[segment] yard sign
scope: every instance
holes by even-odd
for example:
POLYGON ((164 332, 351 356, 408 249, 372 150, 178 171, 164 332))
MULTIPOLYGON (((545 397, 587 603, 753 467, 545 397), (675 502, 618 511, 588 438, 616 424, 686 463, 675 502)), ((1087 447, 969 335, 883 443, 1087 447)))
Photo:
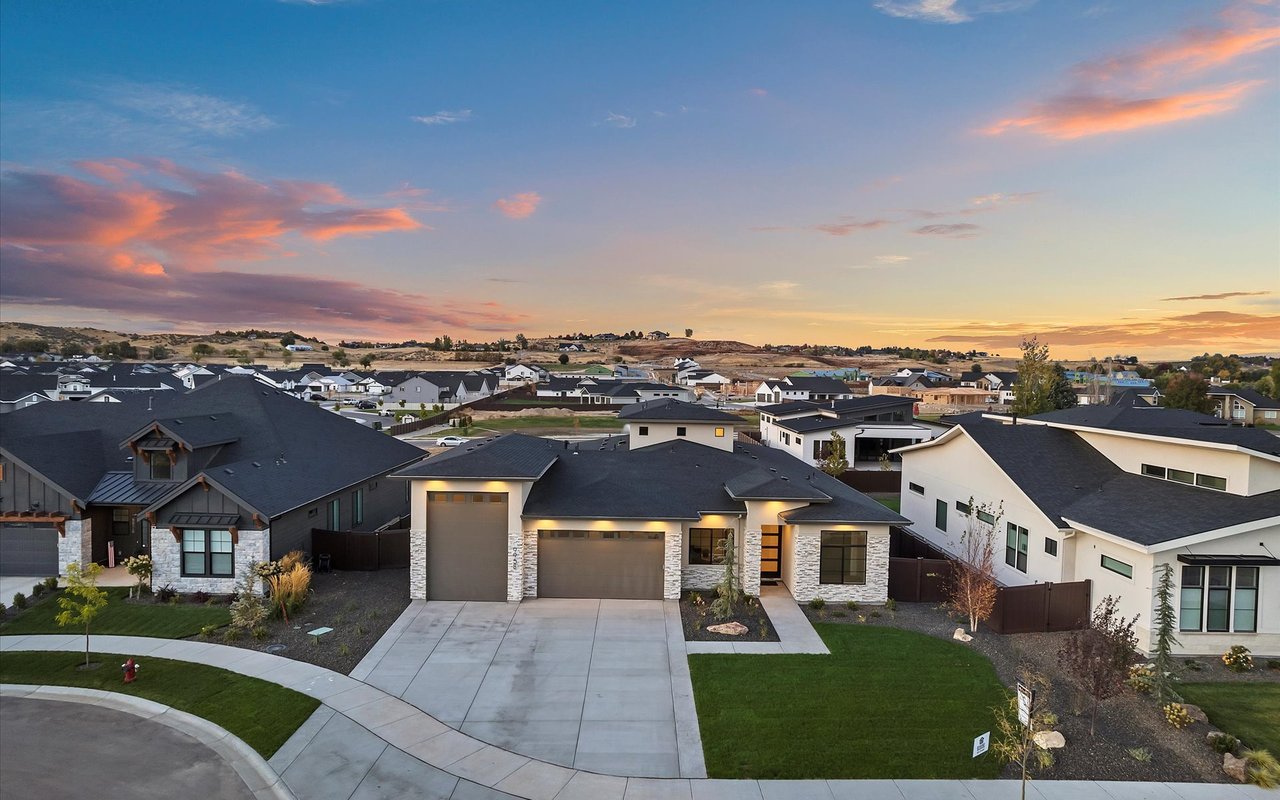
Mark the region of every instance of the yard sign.
POLYGON ((1019 721, 1025 726, 1030 727, 1031 723, 1031 717, 1034 700, 1034 692, 1028 687, 1019 681, 1016 686, 1018 711, 1019 721))
POLYGON ((982 755, 988 751, 990 739, 990 731, 987 731, 975 738, 973 744, 973 757, 976 758, 982 755))

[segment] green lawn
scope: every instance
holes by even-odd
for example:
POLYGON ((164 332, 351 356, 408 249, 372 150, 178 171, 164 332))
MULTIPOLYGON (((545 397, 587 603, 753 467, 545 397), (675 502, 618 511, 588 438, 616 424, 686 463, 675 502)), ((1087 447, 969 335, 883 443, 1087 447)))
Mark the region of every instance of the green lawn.
POLYGON ((707 769, 709 777, 774 779, 995 778, 1002 768, 991 755, 971 759, 973 737, 993 728, 991 709, 1006 698, 990 661, 959 644, 899 629, 820 623, 815 626, 832 655, 690 655, 689 659, 707 769))
POLYGON ((620 431, 625 424, 615 417, 593 416, 525 416, 517 417, 476 420, 475 429, 503 432, 518 430, 543 429, 575 429, 601 431, 620 431))
POLYGON ((126 655, 92 653, 90 659, 103 665, 92 671, 77 670, 84 660, 83 652, 20 652, 0 653, 0 683, 72 686, 106 690, 153 700, 214 722, 245 741, 265 758, 270 758, 320 704, 316 699, 262 680, 201 664, 157 658, 141 657, 138 681, 123 685, 120 667, 126 655))
POLYGON ((1235 736, 1251 748, 1267 750, 1280 757, 1280 683, 1188 683, 1177 688, 1187 702, 1199 706, 1207 715, 1211 723, 1220 729, 1235 736))
MULTIPOLYGON (((217 602, 213 605, 196 604, 183 602, 173 605, 150 602, 129 604, 125 600, 128 590, 124 587, 106 588, 110 598, 108 605, 101 610, 92 624, 91 633, 99 634, 143 636, 174 639, 195 636, 204 625, 226 625, 230 620, 229 608, 225 603, 217 602)), ((82 633, 82 629, 59 627, 54 619, 60 610, 56 602, 59 591, 44 597, 13 620, 0 624, 0 635, 82 633)))
POLYGON ((895 512, 901 512, 901 501, 900 497, 880 497, 875 500, 895 512))

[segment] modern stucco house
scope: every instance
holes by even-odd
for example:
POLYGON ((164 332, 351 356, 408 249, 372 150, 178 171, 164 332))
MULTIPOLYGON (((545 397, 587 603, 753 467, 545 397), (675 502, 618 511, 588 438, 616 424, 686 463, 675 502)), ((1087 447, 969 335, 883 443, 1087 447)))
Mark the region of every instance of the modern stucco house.
POLYGON ((890 454, 894 449, 930 439, 933 434, 930 428, 914 424, 914 403, 911 398, 888 395, 879 395, 828 402, 795 401, 759 407, 761 443, 768 447, 780 449, 815 467, 830 456, 833 434, 839 434, 846 441, 846 456, 850 469, 881 469, 881 456, 889 456, 892 469, 899 468, 898 456, 890 454))
POLYGON ((1259 430, 1230 426, 1205 414, 1133 404, 1131 400, 1113 405, 1077 407, 1022 420, 973 413, 935 440, 898 450, 903 460, 902 513, 912 520, 911 532, 948 552, 957 553, 970 502, 1004 507, 996 534, 997 578, 1006 585, 1091 580, 1094 603, 1107 594, 1117 596, 1124 616, 1140 615, 1137 629, 1143 646, 1148 647, 1157 568, 1173 566, 1181 653, 1220 653, 1232 644, 1243 644, 1259 654, 1280 655, 1280 438, 1259 430))
POLYGON ((252 562, 274 559, 293 549, 310 550, 310 529, 376 530, 408 514, 408 499, 402 482, 385 480, 387 473, 422 458, 420 449, 318 408, 247 377, 230 377, 187 392, 166 392, 113 404, 45 403, 8 414, 0 433, 0 574, 39 576, 65 573, 68 562, 104 562, 136 554, 150 553, 154 561, 153 586, 214 593, 230 592, 252 562))
POLYGON ((898 514, 784 452, 736 441, 733 427, 741 418, 713 409, 666 398, 628 406, 618 414, 628 423, 624 435, 575 444, 512 433, 449 450, 394 474, 409 481, 412 507, 410 593, 416 599, 515 601, 531 597, 678 598, 682 589, 712 587, 722 572, 720 542, 731 533, 737 546, 738 566, 745 590, 757 594, 762 581, 782 582, 799 601, 814 598, 878 603, 887 599, 889 527, 906 521, 898 514))

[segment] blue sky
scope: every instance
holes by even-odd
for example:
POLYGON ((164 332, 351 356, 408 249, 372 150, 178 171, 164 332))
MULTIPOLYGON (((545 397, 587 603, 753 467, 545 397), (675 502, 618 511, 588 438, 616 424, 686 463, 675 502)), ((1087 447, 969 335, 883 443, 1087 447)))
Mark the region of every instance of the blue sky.
POLYGON ((0 42, 0 156, 4 167, 0 295, 8 318, 141 330, 285 325, 323 334, 429 338, 623 328, 694 328, 700 337, 766 342, 895 343, 1011 350, 1020 336, 1037 332, 1064 356, 1280 350, 1280 134, 1276 85, 1280 31, 1272 3, 966 2, 719 3, 259 2, 92 4, 5 3, 0 42))

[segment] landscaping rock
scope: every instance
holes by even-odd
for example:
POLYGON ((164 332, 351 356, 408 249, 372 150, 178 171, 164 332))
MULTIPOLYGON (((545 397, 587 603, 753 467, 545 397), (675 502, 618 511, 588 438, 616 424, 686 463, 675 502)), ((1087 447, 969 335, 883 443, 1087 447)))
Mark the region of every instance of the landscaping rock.
POLYGON ((734 636, 740 636, 747 633, 750 630, 746 626, 738 622, 735 621, 727 623, 714 625, 706 627, 708 632, 734 636))
POLYGON ((965 632, 964 627, 957 627, 952 638, 962 642, 968 642, 972 641, 973 637, 965 632))
POLYGON ((1207 715, 1197 706, 1183 703, 1183 708, 1187 711, 1193 722, 1203 723, 1207 724, 1208 722, 1207 715))
POLYGON ((1033 736, 1033 740, 1036 746, 1042 749, 1059 749, 1065 747, 1065 738, 1062 733, 1055 731, 1038 731, 1033 736))
POLYGON ((1247 759, 1239 758, 1230 753, 1225 753, 1223 760, 1223 771, 1234 780, 1241 783, 1247 782, 1247 767, 1248 763, 1247 759))

